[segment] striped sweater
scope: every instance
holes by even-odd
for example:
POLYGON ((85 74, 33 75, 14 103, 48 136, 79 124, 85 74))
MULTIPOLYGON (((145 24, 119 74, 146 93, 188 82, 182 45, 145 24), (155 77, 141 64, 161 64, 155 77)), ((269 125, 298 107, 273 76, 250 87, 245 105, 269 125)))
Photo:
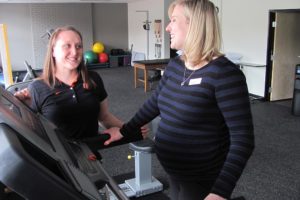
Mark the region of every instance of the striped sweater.
POLYGON ((155 149, 159 160, 166 171, 169 174, 174 178, 187 181, 192 180, 214 180, 215 182, 210 192, 229 198, 254 148, 254 139, 252 117, 249 100, 249 96, 245 78, 243 74, 237 66, 224 57, 219 57, 194 72, 185 68, 184 64, 179 58, 171 59, 159 84, 154 94, 147 100, 136 114, 121 130, 122 134, 131 132, 160 115, 161 119, 155 138, 155 149), (181 86, 182 82, 190 76, 190 78, 181 86))

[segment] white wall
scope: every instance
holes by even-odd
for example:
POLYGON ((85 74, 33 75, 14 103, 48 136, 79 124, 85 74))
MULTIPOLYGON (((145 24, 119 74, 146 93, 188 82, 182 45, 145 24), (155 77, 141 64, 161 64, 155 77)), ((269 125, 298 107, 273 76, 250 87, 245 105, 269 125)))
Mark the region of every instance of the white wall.
MULTIPOLYGON (((223 39, 223 52, 237 52, 243 55, 242 61, 252 63, 265 65, 266 61, 268 30, 268 20, 269 10, 280 9, 300 9, 300 0, 250 0, 228 0, 224 1, 220 0, 212 0, 220 9, 220 15, 223 39)), ((23 66, 23 60, 27 59, 31 64, 34 59, 33 52, 33 41, 31 29, 32 29, 30 11, 30 4, 0 4, 0 23, 7 23, 11 60, 15 59, 13 69, 17 69, 23 66)), ((133 43, 133 50, 146 53, 147 51, 147 32, 141 27, 146 18, 146 13, 137 13, 136 10, 149 10, 149 18, 151 22, 149 36, 149 59, 155 58, 155 51, 154 47, 155 41, 153 26, 155 19, 162 19, 162 29, 164 30, 169 20, 167 16, 168 5, 173 0, 139 0, 128 3, 128 49, 133 43)), ((265 79, 265 68, 244 67, 243 70, 246 76, 250 93, 262 96, 264 95, 265 79)), ((162 30, 162 58, 169 58, 169 34, 162 30)))
POLYGON ((154 20, 158 19, 162 19, 162 46, 161 50, 162 54, 161 53, 161 58, 169 57, 164 50, 169 49, 169 44, 167 47, 165 43, 166 41, 165 37, 167 33, 164 31, 166 26, 167 22, 165 18, 166 17, 165 12, 165 4, 164 0, 141 0, 137 1, 128 3, 128 32, 129 38, 128 43, 130 47, 133 43, 133 51, 142 52, 147 56, 147 31, 143 29, 143 23, 146 19, 146 13, 137 12, 135 11, 142 10, 149 10, 149 21, 151 21, 149 35, 149 59, 155 59, 155 45, 154 24, 154 20))
POLYGON ((224 44, 224 50, 227 51, 239 52, 239 53, 243 54, 243 61, 248 62, 252 62, 262 64, 266 64, 266 57, 268 33, 268 20, 269 10, 276 9, 291 9, 300 8, 300 0, 263 0, 265 1, 258 0, 225 0, 227 1, 222 3, 222 28, 224 44))
MULTIPOLYGON (((223 53, 232 52, 240 53, 243 56, 241 61, 261 65, 266 65, 266 60, 268 33, 268 22, 269 10, 280 9, 300 9, 300 0, 263 0, 228 0, 224 1, 220 0, 210 0, 221 9, 219 13, 222 31, 223 45, 223 53)), ((172 0, 166 0, 162 4, 163 0, 140 0, 128 4, 129 45, 133 44, 134 51, 144 52, 146 55, 146 32, 142 28, 143 21, 145 21, 145 15, 134 12, 137 10, 149 10, 150 17, 150 21, 153 21, 159 17, 163 17, 163 11, 165 16, 163 23, 164 30, 168 22, 167 13, 167 7, 172 0)), ((246 77, 249 90, 250 93, 260 96, 264 96, 266 67, 252 67, 244 66, 243 71, 246 77)), ((163 57, 169 57, 169 47, 168 34, 164 31, 163 57)), ((150 35, 150 54, 149 59, 154 59, 154 36, 151 28, 150 35)))
POLYGON ((165 19, 163 28, 164 36, 164 55, 165 57, 163 58, 169 58, 170 56, 170 34, 168 33, 166 33, 165 29, 168 24, 169 24, 170 20, 168 14, 169 5, 170 5, 172 1, 173 3, 173 0, 165 0, 164 3, 164 19, 165 19))
POLYGON ((47 29, 55 28, 64 25, 74 25, 83 35, 84 50, 90 50, 93 43, 98 40, 104 43, 105 47, 108 52, 113 48, 121 48, 127 51, 128 45, 128 37, 127 4, 123 3, 119 3, 113 4, 109 3, 105 4, 75 3, 43 3, 39 4, 23 3, 0 3, 0 23, 7 25, 9 48, 12 66, 13 71, 20 70, 25 70, 24 60, 26 60, 35 68, 42 68, 44 58, 48 41, 47 37, 41 38, 41 36, 45 34, 47 29))
MULTIPOLYGON (((237 52, 243 55, 242 61, 258 64, 266 65, 266 60, 268 33, 268 24, 269 10, 280 9, 300 9, 300 0, 266 0, 262 1, 260 0, 227 0, 222 2, 221 8, 222 8, 221 16, 222 32, 223 36, 224 52, 237 52)), ((260 96, 264 96, 265 78, 265 68, 244 67, 244 71, 248 84, 249 92, 260 96)))
POLYGON ((19 66, 25 68, 24 64, 22 63, 26 60, 31 63, 34 60, 33 55, 33 42, 31 32, 31 25, 30 8, 30 4, 13 4, 13 6, 10 4, 0 4, 0 24, 6 24, 7 28, 8 41, 9 47, 10 58, 13 70, 19 66))
POLYGON ((24 60, 27 60, 31 64, 33 68, 38 69, 42 68, 48 41, 46 38, 40 38, 45 33, 47 29, 54 28, 65 25, 73 25, 82 33, 83 37, 84 49, 89 49, 93 42, 91 4, 47 4, 25 4, 17 3, 11 4, 0 3, 0 24, 7 24, 8 41, 9 45, 10 57, 13 71, 21 70, 25 70, 24 60))

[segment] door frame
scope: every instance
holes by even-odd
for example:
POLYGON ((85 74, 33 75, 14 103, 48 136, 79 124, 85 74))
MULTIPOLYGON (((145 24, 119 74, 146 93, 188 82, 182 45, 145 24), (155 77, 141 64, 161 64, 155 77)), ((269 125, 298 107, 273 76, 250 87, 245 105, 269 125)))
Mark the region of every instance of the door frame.
POLYGON ((269 14, 268 33, 267 49, 266 62, 266 66, 265 83, 265 87, 264 98, 266 101, 270 101, 270 97, 271 93, 270 91, 272 78, 273 64, 272 58, 274 46, 274 39, 275 31, 275 27, 273 27, 273 21, 275 21, 276 17, 276 13, 299 13, 300 11, 300 9, 283 9, 279 10, 269 10, 269 14))

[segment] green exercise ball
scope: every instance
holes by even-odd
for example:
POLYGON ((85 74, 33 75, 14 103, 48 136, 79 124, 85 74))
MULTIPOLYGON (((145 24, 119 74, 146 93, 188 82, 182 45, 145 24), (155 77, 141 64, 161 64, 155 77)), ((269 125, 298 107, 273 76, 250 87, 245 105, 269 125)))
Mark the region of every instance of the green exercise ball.
POLYGON ((99 63, 98 62, 98 55, 91 50, 87 50, 89 51, 84 52, 84 59, 87 64, 99 63))

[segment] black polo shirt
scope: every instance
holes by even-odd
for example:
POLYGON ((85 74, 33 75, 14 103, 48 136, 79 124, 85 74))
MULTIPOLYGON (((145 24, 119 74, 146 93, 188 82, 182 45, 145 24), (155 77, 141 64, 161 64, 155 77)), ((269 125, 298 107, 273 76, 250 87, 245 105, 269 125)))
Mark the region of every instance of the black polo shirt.
POLYGON ((102 79, 96 72, 89 72, 89 77, 96 83, 96 87, 88 90, 83 88, 83 82, 81 77, 72 87, 57 80, 57 83, 54 88, 50 88, 43 80, 36 80, 31 83, 28 88, 32 97, 32 101, 31 108, 35 111, 40 113, 55 124, 61 132, 63 132, 67 138, 77 139, 94 136, 98 133, 98 118, 100 110, 100 104, 107 96, 102 79))

